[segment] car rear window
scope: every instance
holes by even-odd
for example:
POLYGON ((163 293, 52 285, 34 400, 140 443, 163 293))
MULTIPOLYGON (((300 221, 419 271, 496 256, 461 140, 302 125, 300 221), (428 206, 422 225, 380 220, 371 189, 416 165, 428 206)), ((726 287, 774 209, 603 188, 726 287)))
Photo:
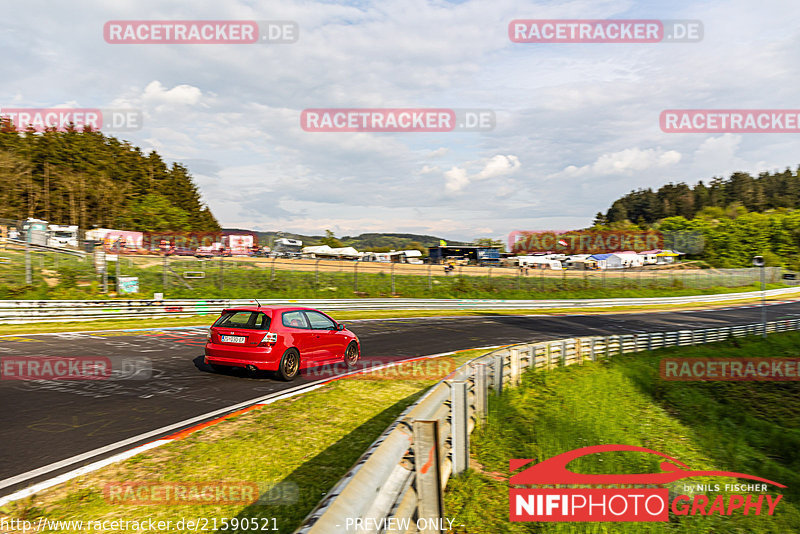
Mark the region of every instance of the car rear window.
POLYGON ((271 323, 271 318, 266 314, 262 312, 248 311, 240 311, 230 310, 223 313, 219 319, 214 323, 213 327, 237 328, 241 329, 262 330, 268 330, 271 323))

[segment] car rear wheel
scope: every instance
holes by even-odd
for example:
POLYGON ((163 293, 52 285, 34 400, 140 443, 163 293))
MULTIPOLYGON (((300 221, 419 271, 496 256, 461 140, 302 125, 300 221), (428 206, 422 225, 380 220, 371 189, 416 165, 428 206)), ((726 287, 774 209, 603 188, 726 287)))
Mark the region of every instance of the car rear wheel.
POLYGON ((298 351, 293 348, 289 348, 283 355, 280 362, 278 370, 278 375, 281 380, 290 381, 294 379, 297 375, 299 370, 300 356, 298 351))
POLYGON ((347 347, 344 358, 346 364, 348 368, 352 368, 356 366, 359 357, 357 344, 355 342, 351 342, 347 347))

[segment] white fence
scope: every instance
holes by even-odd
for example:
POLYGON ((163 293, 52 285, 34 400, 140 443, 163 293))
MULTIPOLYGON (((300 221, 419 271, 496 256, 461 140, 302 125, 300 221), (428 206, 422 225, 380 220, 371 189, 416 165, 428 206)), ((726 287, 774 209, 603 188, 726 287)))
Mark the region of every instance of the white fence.
MULTIPOLYGON (((211 299, 188 299, 180 300, 12 300, 0 301, 0 323, 25 323, 62 321, 80 321, 119 318, 138 318, 183 317, 219 314, 222 309, 238 305, 254 304, 255 300, 211 299)), ((758 297, 758 292, 673 297, 645 298, 521 300, 441 299, 405 299, 401 298, 351 299, 308 299, 298 300, 276 299, 258 299, 262 305, 276 304, 305 306, 333 311, 338 310, 455 310, 464 309, 519 310, 629 306, 652 306, 694 303, 725 302, 758 297)), ((772 298, 784 296, 798 292, 798 288, 785 288, 766 291, 767 297, 772 298)))
MULTIPOLYGON (((372 519, 362 525, 382 523, 393 527, 373 532, 394 533, 440 532, 435 529, 417 529, 417 519, 421 524, 436 525, 443 516, 443 492, 449 478, 467 469, 469 457, 469 435, 487 414, 489 392, 501 393, 504 388, 517 385, 522 373, 529 369, 548 369, 621 354, 675 346, 685 346, 722 341, 731 336, 738 337, 764 333, 761 323, 708 329, 574 338, 545 342, 519 344, 497 350, 475 359, 457 369, 452 377, 438 383, 394 422, 307 517, 297 534, 325 534, 344 531, 344 526, 358 520, 372 519)), ((800 330, 800 319, 768 322, 767 333, 800 330)))

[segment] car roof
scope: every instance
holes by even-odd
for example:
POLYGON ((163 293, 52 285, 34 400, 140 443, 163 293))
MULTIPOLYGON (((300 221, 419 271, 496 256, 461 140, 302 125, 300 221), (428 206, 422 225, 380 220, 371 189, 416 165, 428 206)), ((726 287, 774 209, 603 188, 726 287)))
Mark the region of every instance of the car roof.
POLYGON ((306 307, 298 306, 274 305, 261 306, 253 305, 243 305, 241 306, 235 306, 226 308, 222 311, 252 311, 273 312, 290 311, 297 310, 320 311, 315 309, 306 307))

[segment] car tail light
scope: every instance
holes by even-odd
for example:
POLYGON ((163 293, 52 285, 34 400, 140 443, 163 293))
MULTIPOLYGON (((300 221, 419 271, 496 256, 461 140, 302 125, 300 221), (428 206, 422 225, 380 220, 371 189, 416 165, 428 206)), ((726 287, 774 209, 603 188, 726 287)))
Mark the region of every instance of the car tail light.
POLYGON ((268 332, 259 344, 259 346, 268 346, 277 342, 278 341, 278 337, 277 333, 268 332))
POLYGON ((212 337, 212 330, 210 327, 207 333, 207 336, 206 341, 209 342, 211 341, 212 337))

